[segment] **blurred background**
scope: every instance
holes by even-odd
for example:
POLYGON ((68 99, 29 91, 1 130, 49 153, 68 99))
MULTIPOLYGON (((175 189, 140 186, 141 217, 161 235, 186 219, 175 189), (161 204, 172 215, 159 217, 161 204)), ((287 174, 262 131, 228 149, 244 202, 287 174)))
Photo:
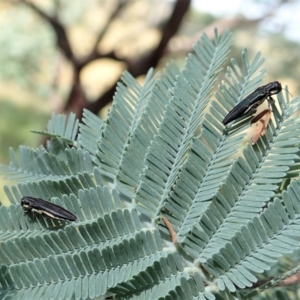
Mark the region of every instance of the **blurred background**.
POLYGON ((116 84, 123 71, 127 70, 133 75, 141 80, 149 68, 162 69, 171 59, 176 60, 179 66, 183 66, 185 56, 192 51, 192 46, 204 32, 213 38, 213 29, 217 27, 220 34, 227 28, 233 31, 234 44, 231 56, 239 60, 242 48, 247 47, 252 58, 258 50, 267 59, 265 65, 268 69, 268 76, 265 83, 277 80, 288 86, 294 96, 299 95, 299 83, 300 1, 236 0, 229 1, 217 0, 88 0, 0 0, 0 163, 4 164, 8 163, 8 146, 16 148, 21 144, 34 147, 42 143, 42 136, 30 133, 30 129, 44 129, 52 111, 63 113, 74 112, 80 119, 83 107, 103 117, 112 99, 116 84))

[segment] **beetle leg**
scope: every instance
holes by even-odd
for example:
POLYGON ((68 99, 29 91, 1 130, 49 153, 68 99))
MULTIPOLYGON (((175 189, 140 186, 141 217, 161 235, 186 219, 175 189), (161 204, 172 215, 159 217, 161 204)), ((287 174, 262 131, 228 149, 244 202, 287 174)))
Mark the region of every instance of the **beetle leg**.
POLYGON ((274 98, 273 98, 270 96, 267 98, 269 107, 272 103, 273 101, 273 105, 275 102, 274 98))

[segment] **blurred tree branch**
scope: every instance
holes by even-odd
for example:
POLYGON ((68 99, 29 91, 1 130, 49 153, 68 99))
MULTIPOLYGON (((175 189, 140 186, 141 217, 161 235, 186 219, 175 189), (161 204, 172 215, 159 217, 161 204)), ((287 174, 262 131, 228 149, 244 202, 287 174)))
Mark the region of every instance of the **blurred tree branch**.
POLYGON ((51 25, 56 35, 57 39, 57 44, 59 48, 68 60, 75 63, 76 62, 76 58, 73 53, 72 49, 71 49, 69 40, 68 40, 66 32, 62 24, 58 21, 57 16, 53 16, 53 17, 49 16, 33 3, 26 0, 20 0, 20 2, 26 5, 33 10, 43 19, 51 25))
MULTIPOLYGON (((177 0, 174 6, 173 11, 169 19, 162 31, 160 42, 155 49, 154 49, 149 53, 134 60, 127 60, 127 69, 132 75, 136 77, 143 74, 147 72, 149 68, 157 66, 159 60, 163 57, 165 48, 170 40, 176 33, 181 23, 183 18, 189 7, 191 0, 177 0)), ((88 104, 87 108, 93 112, 98 112, 104 106, 111 101, 116 88, 117 80, 115 84, 95 101, 88 104)))
POLYGON ((54 15, 49 15, 36 5, 28 0, 20 0, 16 3, 21 3, 32 9, 36 13, 51 26, 56 36, 57 46, 65 57, 71 64, 73 68, 73 78, 72 87, 65 105, 60 111, 64 113, 72 111, 80 118, 84 107, 95 113, 97 113, 107 104, 112 100, 116 87, 117 81, 113 83, 109 89, 105 93, 101 95, 93 102, 88 101, 80 80, 80 73, 85 66, 97 59, 108 58, 118 61, 125 62, 128 71, 135 77, 144 74, 152 67, 156 67, 161 58, 164 56, 166 48, 171 38, 175 35, 179 28, 185 14, 190 6, 191 0, 176 0, 169 18, 164 24, 161 30, 162 31, 160 41, 156 47, 147 53, 133 59, 120 58, 114 50, 106 53, 101 53, 98 46, 107 32, 113 20, 115 20, 123 9, 130 3, 130 0, 119 0, 117 5, 109 17, 104 27, 99 32, 91 51, 83 58, 76 57, 66 33, 66 28, 60 21, 57 15, 60 5, 58 0, 54 3, 56 12, 54 15))

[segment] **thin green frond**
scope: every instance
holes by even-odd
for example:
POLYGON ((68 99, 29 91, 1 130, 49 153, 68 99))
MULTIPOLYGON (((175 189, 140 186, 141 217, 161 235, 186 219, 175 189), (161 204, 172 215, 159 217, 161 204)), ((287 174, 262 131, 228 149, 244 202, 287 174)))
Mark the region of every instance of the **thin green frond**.
POLYGON ((124 194, 130 196, 134 195, 133 189, 138 187, 140 180, 139 176, 140 176, 145 166, 145 155, 150 144, 158 130, 160 122, 161 122, 166 105, 168 102, 180 71, 175 63, 170 63, 164 71, 164 72, 156 82, 152 90, 152 93, 144 112, 139 121, 139 125, 133 130, 129 140, 128 140, 124 154, 121 160, 118 172, 116 177, 117 179, 117 188, 124 194))
POLYGON ((194 46, 195 55, 190 55, 187 60, 185 68, 179 76, 173 92, 173 96, 168 105, 158 132, 151 144, 146 157, 146 167, 143 174, 140 178, 140 184, 137 191, 137 195, 135 199, 141 212, 151 218, 156 219, 158 218, 164 205, 169 192, 176 179, 181 165, 185 159, 195 132, 203 118, 205 108, 209 99, 216 76, 220 70, 221 64, 225 61, 231 42, 229 33, 225 33, 222 37, 215 35, 215 43, 211 42, 206 35, 194 46))
POLYGON ((98 149, 98 143, 100 140, 102 131, 105 124, 100 118, 86 109, 85 110, 84 108, 83 113, 82 123, 79 124, 79 133, 80 131, 78 138, 79 145, 87 151, 89 152, 92 157, 94 162, 97 163, 96 154, 96 153, 98 149))
MULTIPOLYGON (((173 222, 174 228, 177 232, 179 240, 185 237, 186 233, 190 231, 195 223, 199 222, 201 216, 217 192, 229 171, 232 161, 232 157, 240 147, 244 134, 242 130, 228 136, 228 132, 221 123, 226 113, 219 103, 212 101, 210 108, 210 113, 205 116, 202 125, 202 129, 199 138, 195 139, 191 146, 191 150, 175 184, 165 206, 166 210, 177 220, 173 222)), ((258 53, 250 65, 246 51, 244 51, 242 56, 245 65, 249 65, 247 69, 243 71, 233 59, 232 64, 232 68, 228 67, 226 84, 219 86, 220 92, 216 94, 221 104, 225 103, 229 100, 234 103, 242 99, 250 87, 256 86, 262 81, 265 71, 258 72, 263 60, 258 53)))
POLYGON ((222 291, 226 287, 233 292, 238 288, 242 289, 246 287, 251 287, 253 283, 257 281, 257 277, 253 275, 270 269, 270 265, 275 263, 280 256, 287 253, 292 253, 293 250, 299 249, 300 243, 299 239, 300 199, 300 183, 293 180, 287 191, 283 192, 283 201, 280 201, 277 197, 259 217, 255 217, 239 230, 217 253, 213 254, 211 258, 207 259, 204 264, 205 268, 215 276, 218 277, 218 286, 222 291))
MULTIPOLYGON (((161 250, 161 242, 157 231, 146 230, 138 233, 130 239, 126 239, 112 246, 103 247, 99 244, 77 251, 68 252, 61 254, 54 253, 44 258, 36 258, 31 256, 21 263, 9 265, 2 265, 0 269, 0 284, 2 291, 8 290, 15 290, 16 297, 26 294, 31 295, 30 300, 37 292, 37 290, 42 289, 45 299, 49 299, 52 295, 53 289, 49 290, 49 286, 58 282, 68 285, 68 294, 73 297, 83 298, 86 296, 90 298, 98 297, 107 293, 108 288, 114 287, 119 283, 127 280, 146 269, 167 255, 166 253, 161 250), (98 288, 98 293, 95 292, 95 278, 101 279, 102 283, 98 288), (87 286, 94 286, 92 289, 84 289, 85 284, 87 286), (32 286, 37 286, 33 290, 32 286)), ((72 236, 72 231, 68 236, 70 243, 76 241, 72 236)), ((64 239, 59 246, 60 248, 68 240, 64 239)), ((80 245, 74 244, 72 248, 76 248, 80 245)), ((51 245, 53 251, 53 242, 51 245)), ((82 239, 82 243, 86 242, 82 239)))
POLYGON ((159 263, 155 263, 153 266, 149 267, 137 276, 135 276, 129 281, 121 284, 110 290, 112 292, 117 295, 117 299, 131 298, 129 299, 167 299, 171 296, 177 300, 177 297, 187 299, 214 299, 213 295, 205 290, 200 274, 195 271, 192 275, 187 273, 183 268, 182 262, 178 253, 171 253, 166 257, 162 257, 159 263))
POLYGON ((76 145, 76 136, 78 132, 78 126, 79 122, 76 118, 76 116, 74 113, 70 113, 68 117, 65 115, 57 115, 53 112, 51 115, 51 118, 48 123, 46 131, 32 130, 31 131, 31 132, 40 134, 45 135, 51 137, 55 137, 59 138, 67 143, 71 145, 76 145))
POLYGON ((98 144, 98 148, 97 155, 98 163, 101 168, 101 172, 105 175, 113 179, 116 177, 122 157, 130 139, 132 133, 139 125, 141 117, 146 109, 146 105, 151 95, 151 91, 155 82, 156 77, 152 75, 152 69, 147 74, 143 88, 140 86, 136 80, 129 73, 125 72, 122 77, 122 83, 119 83, 117 87, 117 91, 114 97, 114 101, 104 128, 102 135, 98 144))
POLYGON ((1 172, 5 174, 7 179, 22 182, 28 182, 44 180, 53 180, 57 181, 65 178, 69 178, 83 172, 92 173, 93 169, 93 164, 90 155, 86 152, 84 152, 80 149, 71 148, 67 149, 65 148, 63 157, 56 154, 52 154, 48 152, 43 148, 32 149, 21 145, 18 150, 18 161, 12 149, 10 151, 11 164, 8 166, 1 166, 1 172))
MULTIPOLYGON (((10 231, 10 237, 2 236, 0 253, 1 253, 0 264, 11 265, 33 260, 46 258, 55 255, 55 256, 70 252, 75 253, 80 251, 80 244, 84 244, 88 248, 93 249, 97 247, 101 248, 110 247, 112 248, 122 242, 132 240, 142 229, 142 225, 139 220, 137 213, 133 210, 122 210, 115 208, 112 212, 102 213, 103 208, 96 211, 88 212, 94 216, 86 216, 86 222, 82 222, 82 215, 87 214, 87 208, 83 211, 75 223, 57 226, 57 230, 53 231, 46 230, 54 227, 46 223, 50 219, 39 218, 39 222, 42 226, 40 231, 34 230, 26 215, 27 220, 21 220, 20 223, 26 222, 31 227, 10 231), (30 237, 30 242, 27 238, 30 237)), ((66 209, 71 210, 70 205, 66 205, 67 201, 64 199, 66 209)), ((78 202, 82 205, 84 204, 81 197, 78 202)), ((70 197, 73 202, 78 199, 70 197)), ((6 228, 1 228, 2 233, 6 228)), ((36 225, 34 229, 39 229, 36 225)), ((32 221, 31 219, 31 223, 38 223, 32 221)), ((3 210, 1 214, 3 217, 3 210)))

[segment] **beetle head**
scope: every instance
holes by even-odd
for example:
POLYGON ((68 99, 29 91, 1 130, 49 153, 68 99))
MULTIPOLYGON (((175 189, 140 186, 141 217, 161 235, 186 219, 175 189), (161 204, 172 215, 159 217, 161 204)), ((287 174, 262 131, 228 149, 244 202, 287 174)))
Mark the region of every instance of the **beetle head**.
POLYGON ((269 90, 270 88, 270 94, 273 95, 279 93, 282 89, 281 83, 277 81, 273 81, 275 82, 272 82, 268 85, 270 85, 269 90))

